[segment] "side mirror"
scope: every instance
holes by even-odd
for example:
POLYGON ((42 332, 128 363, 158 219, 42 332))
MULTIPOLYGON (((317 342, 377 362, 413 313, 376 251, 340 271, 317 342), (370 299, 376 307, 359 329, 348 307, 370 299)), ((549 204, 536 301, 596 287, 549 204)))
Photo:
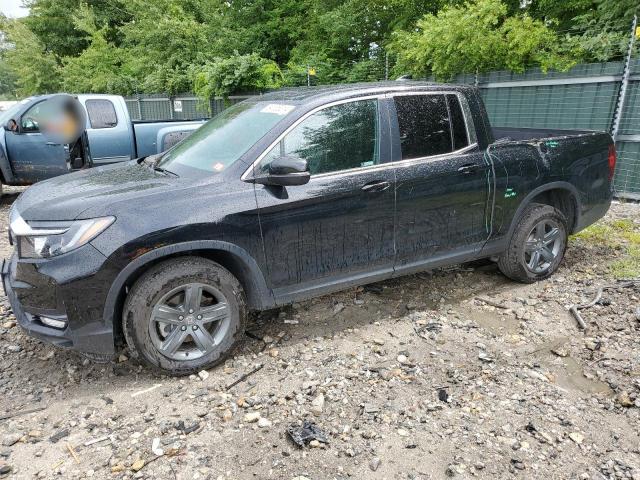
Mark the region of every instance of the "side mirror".
POLYGON ((3 126, 6 131, 17 132, 18 130, 18 126, 17 122, 13 119, 9 119, 4 126, 3 126))
POLYGON ((269 165, 269 172, 267 175, 253 179, 255 183, 266 185, 285 186, 295 186, 307 184, 310 179, 308 164, 306 160, 296 156, 283 156, 275 159, 269 165))

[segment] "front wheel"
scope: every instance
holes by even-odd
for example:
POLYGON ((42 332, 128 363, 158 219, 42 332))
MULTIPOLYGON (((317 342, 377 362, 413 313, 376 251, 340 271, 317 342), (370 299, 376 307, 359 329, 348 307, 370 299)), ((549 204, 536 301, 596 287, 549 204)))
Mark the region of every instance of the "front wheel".
POLYGON ((519 221, 510 241, 508 248, 499 258, 498 265, 504 275, 514 280, 524 283, 533 283, 550 277, 558 268, 564 256, 567 244, 568 231, 566 218, 560 211, 551 206, 539 204, 533 204, 528 206, 519 221))
POLYGON ((206 259, 194 257, 181 257, 164 262, 150 269, 135 283, 126 300, 123 313, 123 329, 130 352, 148 366, 160 373, 175 375, 189 374, 214 366, 227 358, 243 337, 247 314, 245 295, 241 285, 233 275, 217 263, 206 259))

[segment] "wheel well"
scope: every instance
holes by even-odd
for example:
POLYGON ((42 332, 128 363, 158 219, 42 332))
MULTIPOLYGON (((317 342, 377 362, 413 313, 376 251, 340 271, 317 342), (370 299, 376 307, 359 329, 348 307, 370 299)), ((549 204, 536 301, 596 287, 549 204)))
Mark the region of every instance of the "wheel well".
POLYGON ((554 207, 563 213, 567 220, 569 233, 572 233, 575 227, 577 219, 577 211, 578 209, 577 202, 574 196, 569 190, 563 189, 550 189, 542 192, 531 199, 531 203, 538 203, 548 205, 554 207))
POLYGON ((142 275, 154 266, 173 258, 180 257, 202 257, 213 261, 219 264, 226 269, 238 279, 244 290, 247 297, 248 305, 250 309, 259 309, 265 302, 261 295, 260 288, 253 274, 246 264, 233 254, 223 250, 217 250, 203 249, 201 250, 193 250, 166 255, 148 262, 136 269, 127 279, 117 297, 113 314, 113 323, 112 327, 116 340, 119 341, 123 339, 122 327, 122 312, 129 290, 142 275))

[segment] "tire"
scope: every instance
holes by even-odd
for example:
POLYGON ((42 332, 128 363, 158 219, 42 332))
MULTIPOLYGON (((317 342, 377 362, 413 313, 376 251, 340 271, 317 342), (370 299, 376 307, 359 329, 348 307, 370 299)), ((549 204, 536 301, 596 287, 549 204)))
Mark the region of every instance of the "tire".
POLYGON ((247 316, 246 298, 241 284, 231 273, 215 262, 200 257, 181 257, 166 261, 153 267, 137 280, 126 299, 123 311, 123 330, 131 355, 139 360, 157 373, 177 376, 191 374, 214 366, 222 362, 233 353, 243 339, 247 316))
POLYGON ((502 273, 509 278, 516 281, 529 284, 549 278, 558 268, 563 259, 567 244, 568 233, 567 221, 563 213, 551 206, 533 203, 527 207, 518 222, 509 243, 508 248, 500 257, 498 261, 498 266, 502 273), (540 230, 542 224, 544 230, 540 230), (554 238, 553 242, 549 241, 554 238))

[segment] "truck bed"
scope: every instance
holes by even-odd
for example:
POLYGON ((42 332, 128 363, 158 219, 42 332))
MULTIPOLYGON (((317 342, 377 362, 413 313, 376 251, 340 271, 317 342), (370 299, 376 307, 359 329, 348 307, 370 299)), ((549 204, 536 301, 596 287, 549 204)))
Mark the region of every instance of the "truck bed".
POLYGON ((205 122, 201 120, 195 121, 188 121, 161 121, 157 122, 153 121, 132 122, 136 148, 137 156, 142 157, 158 153, 165 150, 187 136, 201 126, 205 122))

